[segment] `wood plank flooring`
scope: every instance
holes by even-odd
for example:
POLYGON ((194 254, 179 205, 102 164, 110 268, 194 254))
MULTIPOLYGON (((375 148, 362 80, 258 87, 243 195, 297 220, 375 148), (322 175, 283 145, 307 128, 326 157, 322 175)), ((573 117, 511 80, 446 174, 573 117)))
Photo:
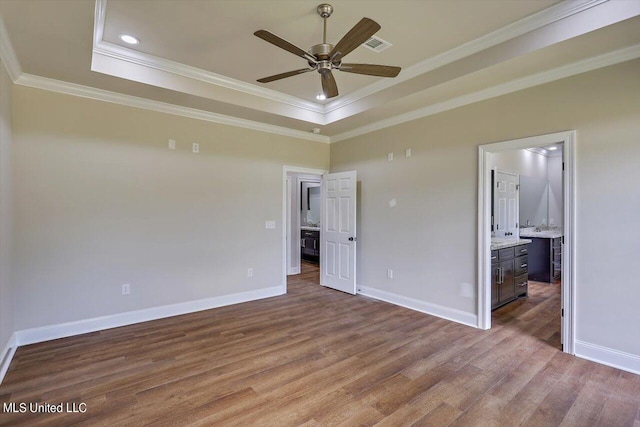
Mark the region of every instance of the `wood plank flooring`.
POLYGON ((529 298, 516 301, 494 312, 493 329, 482 331, 364 297, 347 295, 318 286, 318 268, 306 264, 302 274, 290 278, 288 295, 18 348, 0 392, 0 402, 87 403, 86 413, 56 414, 0 413, 0 425, 44 425, 167 426, 186 425, 291 426, 297 425, 468 426, 550 426, 640 426, 640 376, 570 356, 559 351, 559 286, 531 282, 529 298))

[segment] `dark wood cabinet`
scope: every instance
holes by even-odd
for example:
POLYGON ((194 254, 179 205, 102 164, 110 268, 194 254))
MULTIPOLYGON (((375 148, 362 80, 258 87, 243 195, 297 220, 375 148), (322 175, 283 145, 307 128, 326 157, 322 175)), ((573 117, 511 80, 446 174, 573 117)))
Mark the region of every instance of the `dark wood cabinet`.
POLYGON ((513 247, 505 248, 491 251, 492 270, 491 299, 492 309, 496 308, 514 300, 520 296, 526 296, 528 292, 528 249, 526 244, 513 247))
POLYGON ((319 263, 320 248, 320 244, 319 231, 313 230, 301 230, 301 259, 315 263, 319 263))
POLYGON ((551 283, 555 278, 559 278, 561 271, 562 247, 561 238, 539 238, 533 237, 530 246, 530 254, 529 279, 537 281, 551 283))

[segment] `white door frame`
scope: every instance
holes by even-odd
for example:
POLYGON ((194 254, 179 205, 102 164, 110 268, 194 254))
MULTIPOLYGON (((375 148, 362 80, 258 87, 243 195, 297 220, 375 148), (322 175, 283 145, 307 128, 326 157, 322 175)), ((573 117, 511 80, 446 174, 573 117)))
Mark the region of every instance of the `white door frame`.
POLYGON ((491 328, 491 267, 490 252, 491 233, 490 229, 491 195, 491 179, 490 174, 492 153, 563 143, 564 178, 563 182, 564 196, 564 241, 562 251, 562 308, 564 312, 561 322, 563 342, 563 351, 570 354, 575 354, 575 321, 576 317, 575 306, 576 291, 575 274, 575 216, 576 208, 575 149, 576 131, 572 130, 489 144, 479 145, 478 194, 478 324, 478 328, 486 330, 491 328))
POLYGON ((287 173, 296 173, 322 176, 328 172, 327 170, 307 168, 302 167, 283 165, 282 186, 282 192, 283 196, 282 201, 282 263, 282 277, 281 286, 284 294, 287 292, 287 274, 288 270, 287 259, 287 246, 291 246, 287 233, 287 226, 288 214, 287 207, 290 207, 290 200, 288 201, 289 195, 287 189, 287 173))

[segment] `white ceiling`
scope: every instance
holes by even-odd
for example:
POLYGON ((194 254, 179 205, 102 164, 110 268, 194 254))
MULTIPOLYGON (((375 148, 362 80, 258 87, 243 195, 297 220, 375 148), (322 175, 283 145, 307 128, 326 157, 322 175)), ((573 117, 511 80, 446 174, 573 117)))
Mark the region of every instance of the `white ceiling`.
MULTIPOLYGON (((375 123, 393 123, 400 114, 411 118, 415 111, 436 111, 476 99, 479 93, 492 93, 519 88, 640 56, 640 2, 581 0, 560 3, 552 0, 518 1, 491 0, 441 1, 399 0, 358 1, 338 0, 330 2, 336 10, 328 22, 328 42, 334 43, 364 16, 376 20, 383 28, 376 34, 394 45, 380 54, 361 47, 350 53, 347 61, 402 66, 403 70, 396 80, 334 72, 341 96, 324 102, 314 100, 320 89, 320 78, 313 72, 267 84, 256 83, 257 78, 305 67, 305 61, 252 35, 257 29, 266 29, 305 49, 322 40, 322 21, 315 10, 319 0, 241 0, 237 1, 113 0, 0 0, 0 14, 7 30, 0 51, 4 63, 18 63, 22 77, 14 76, 17 83, 68 89, 68 82, 94 89, 93 97, 107 96, 102 91, 160 102, 192 113, 197 110, 209 119, 254 124, 273 130, 288 129, 295 133, 316 127, 335 139, 375 128, 375 123), (120 33, 137 36, 142 43, 132 48, 119 40, 120 33), (9 58, 7 39, 15 52, 15 62, 9 58)), ((73 85, 75 93, 91 92, 73 85)))

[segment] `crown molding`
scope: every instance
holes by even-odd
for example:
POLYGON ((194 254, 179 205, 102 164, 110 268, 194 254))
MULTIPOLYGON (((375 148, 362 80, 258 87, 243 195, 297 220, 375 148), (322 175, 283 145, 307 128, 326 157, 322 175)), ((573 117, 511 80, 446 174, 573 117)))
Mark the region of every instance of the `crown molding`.
POLYGON ((545 26, 557 21, 582 12, 610 0, 569 0, 550 7, 508 25, 450 50, 435 56, 402 70, 399 76, 392 80, 380 80, 363 88, 353 92, 325 105, 325 114, 334 111, 367 97, 420 75, 456 61, 545 26))
POLYGON ((4 65, 12 81, 15 82, 22 73, 21 67, 18 60, 8 35, 2 16, 0 14, 0 59, 4 65))
POLYGON ((266 99, 323 115, 338 110, 372 95, 440 67, 550 24, 557 21, 582 12, 610 0, 568 0, 550 7, 448 51, 428 59, 403 70, 396 79, 383 79, 326 104, 321 104, 218 74, 170 60, 154 56, 108 42, 103 40, 106 15, 107 0, 96 0, 93 52, 111 58, 154 69, 266 99))
POLYGON ((192 79, 274 101, 312 112, 324 114, 325 110, 323 105, 297 97, 218 74, 209 71, 145 53, 114 44, 103 40, 106 15, 107 0, 96 0, 94 23, 94 29, 93 52, 108 57, 192 79))
POLYGON ((62 81, 28 74, 22 74, 16 79, 15 84, 50 91, 86 98, 138 108, 202 120, 222 124, 286 136, 323 143, 330 143, 330 138, 326 136, 288 128, 211 112, 123 94, 62 81))
POLYGON ((396 125, 415 120, 467 105, 550 82, 619 63, 640 58, 640 44, 576 62, 550 70, 531 75, 489 88, 405 113, 360 127, 331 137, 331 143, 342 141, 396 125))

